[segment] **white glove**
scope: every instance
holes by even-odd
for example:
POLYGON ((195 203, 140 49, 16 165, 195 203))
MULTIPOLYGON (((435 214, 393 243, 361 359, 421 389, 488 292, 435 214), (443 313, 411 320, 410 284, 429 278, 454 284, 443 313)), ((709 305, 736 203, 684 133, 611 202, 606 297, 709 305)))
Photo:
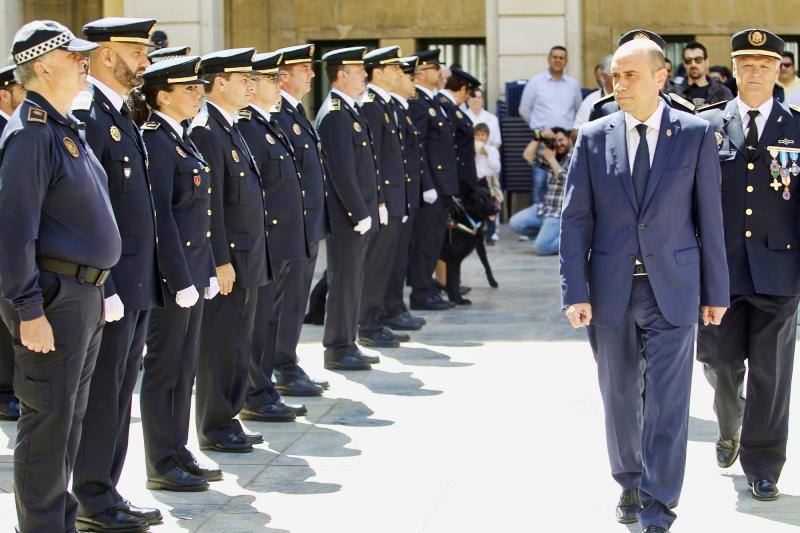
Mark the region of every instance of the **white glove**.
POLYGON ((437 191, 434 189, 430 189, 423 192, 423 200, 425 203, 432 204, 437 200, 438 196, 437 191))
POLYGON ((354 228, 354 232, 355 231, 363 235, 369 231, 372 224, 372 220, 369 216, 359 221, 354 228))
POLYGON ((117 294, 111 296, 104 299, 104 316, 105 322, 114 322, 120 320, 124 315, 124 307, 123 303, 117 294))
POLYGON ((194 285, 188 287, 177 292, 175 298, 176 304, 183 308, 188 308, 194 306, 197 302, 199 298, 199 294, 197 290, 194 285))
POLYGON ((206 300, 210 300, 214 298, 220 291, 218 281, 216 277, 211 277, 209 280, 209 286, 204 289, 204 297, 206 300))
POLYGON ((401 223, 406 223, 408 219, 408 216, 407 215, 402 217, 401 223))
POLYGON ((384 204, 380 204, 378 208, 379 214, 379 220, 381 225, 387 225, 389 221, 389 217, 388 210, 384 204))

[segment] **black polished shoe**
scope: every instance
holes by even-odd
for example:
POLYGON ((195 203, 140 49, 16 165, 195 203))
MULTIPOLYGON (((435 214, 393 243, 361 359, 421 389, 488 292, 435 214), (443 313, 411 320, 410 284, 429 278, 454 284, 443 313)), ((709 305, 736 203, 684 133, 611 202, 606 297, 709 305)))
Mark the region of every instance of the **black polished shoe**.
POLYGON ((252 420, 264 422, 289 422, 294 421, 296 417, 295 412, 282 402, 273 402, 252 409, 244 408, 239 414, 240 418, 246 420, 252 420))
POLYGON ((292 404, 284 402, 284 406, 293 411, 296 417, 304 416, 308 413, 307 407, 303 404, 292 404))
POLYGON ((310 377, 300 366, 297 366, 296 369, 307 381, 323 389, 324 390, 328 390, 330 387, 330 383, 326 380, 318 379, 310 377))
POLYGON ((659 526, 648 526, 648 527, 643 528, 642 533, 669 533, 669 530, 659 526))
POLYGON ((372 365, 380 363, 380 357, 376 355, 369 355, 365 353, 360 350, 359 349, 356 355, 363 361, 372 365))
POLYGON ((395 332, 390 328, 386 326, 383 326, 382 332, 387 335, 395 338, 399 342, 408 342, 412 339, 408 334, 395 332))
POLYGON ((303 376, 297 378, 290 381, 282 381, 275 370, 276 383, 275 388, 278 393, 283 396, 308 397, 317 397, 323 395, 323 389, 311 382, 303 376))
POLYGON ((21 413, 19 401, 15 398, 6 402, 0 403, 0 420, 15 421, 19 419, 21 413))
POLYGON ((193 492, 206 491, 209 487, 208 483, 205 479, 190 473, 180 466, 176 466, 164 475, 148 477, 146 484, 147 490, 163 490, 179 492, 193 492))
POLYGON ((415 331, 421 329, 424 324, 412 317, 409 313, 405 312, 395 316, 382 319, 382 324, 395 330, 415 331))
POLYGON ((394 336, 387 333, 385 329, 379 330, 367 333, 359 333, 358 343, 364 346, 384 348, 394 348, 399 347, 399 341, 394 336))
POLYGON ((307 313, 304 317, 303 323, 313 325, 324 325, 324 315, 320 315, 315 313, 307 313))
POLYGON ((760 480, 750 483, 749 485, 754 498, 759 501, 775 501, 781 496, 776 483, 768 480, 760 480))
POLYGON ((358 356, 354 354, 347 354, 337 357, 336 359, 330 358, 326 358, 324 364, 324 368, 330 370, 371 370, 371 365, 363 360, 358 356))
POLYGON ((180 465, 187 471, 195 476, 202 478, 208 481, 218 481, 223 479, 223 474, 221 469, 217 467, 209 467, 199 463, 196 458, 193 458, 191 462, 183 463, 180 465))
POLYGON ((127 500, 123 500, 117 503, 117 509, 122 512, 145 521, 147 525, 153 525, 160 524, 163 520, 162 512, 158 509, 154 508, 139 507, 132 504, 127 500))
POLYGON ((229 453, 245 453, 252 452, 253 450, 252 444, 233 434, 229 434, 221 442, 201 444, 201 449, 229 453))
POLYGON ((471 288, 472 287, 460 285, 462 286, 459 286, 459 294, 462 296, 468 294, 471 290, 471 288))
POLYGON ((117 508, 113 507, 102 512, 91 516, 78 516, 76 520, 76 526, 79 531, 136 533, 149 531, 149 527, 145 520, 123 512, 117 508))
POLYGON ((259 444, 264 442, 263 434, 256 432, 249 432, 243 429, 240 433, 236 434, 239 438, 251 444, 259 444))
POLYGON ((738 457, 740 449, 740 443, 738 439, 734 439, 726 440, 718 439, 716 445, 716 455, 718 466, 722 468, 729 468, 735 463, 738 457))
POLYGON ((449 302, 446 301, 437 296, 430 296, 420 301, 416 301, 412 300, 410 306, 412 310, 425 310, 436 311, 447 310, 452 307, 449 302))
POLYGON ((616 519, 620 524, 627 524, 636 523, 638 520, 637 513, 642 509, 641 502, 639 497, 638 490, 634 489, 624 490, 620 496, 618 504, 615 511, 616 519))

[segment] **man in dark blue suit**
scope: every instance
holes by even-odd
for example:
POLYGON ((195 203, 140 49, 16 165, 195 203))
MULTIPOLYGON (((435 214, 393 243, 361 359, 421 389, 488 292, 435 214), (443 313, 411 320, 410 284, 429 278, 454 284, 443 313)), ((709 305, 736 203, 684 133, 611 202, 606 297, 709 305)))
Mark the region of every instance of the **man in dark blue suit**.
POLYGON ((622 110, 584 126, 579 133, 568 175, 561 230, 561 280, 564 311, 574 327, 586 326, 597 364, 604 406, 608 449, 613 475, 623 490, 617 510, 617 520, 623 523, 639 522, 645 533, 667 532, 676 515, 670 510, 677 505, 685 466, 694 331, 699 309, 706 324, 719 324, 729 301, 720 194, 721 172, 717 161, 715 137, 709 123, 672 109, 658 97, 666 76, 663 51, 650 40, 635 40, 618 48, 612 63, 615 96, 622 110))

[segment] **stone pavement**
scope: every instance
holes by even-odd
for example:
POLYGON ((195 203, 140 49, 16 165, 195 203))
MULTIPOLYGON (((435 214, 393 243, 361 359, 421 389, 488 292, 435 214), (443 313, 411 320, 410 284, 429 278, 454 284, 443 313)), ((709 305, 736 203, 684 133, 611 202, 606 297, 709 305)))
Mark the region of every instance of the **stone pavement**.
MULTIPOLYGON (((504 240, 489 251, 500 289, 489 288, 474 255, 465 264, 464 283, 473 287, 473 307, 427 314, 428 326, 400 349, 384 350, 381 364, 369 373, 337 373, 322 371, 321 327, 306 327, 300 353, 305 369, 332 382, 326 397, 308 400, 310 415, 292 424, 248 423, 249 428, 263 433, 267 441, 252 454, 208 454, 208 458, 221 464, 226 478, 204 493, 151 492, 144 489, 144 465, 137 395, 130 451, 120 491, 138 505, 160 506, 166 522, 152 531, 339 533, 376 533, 623 532, 639 530, 615 524, 612 513, 619 493, 609 474, 595 366, 583 331, 573 331, 560 313, 556 258, 538 258, 529 251, 530 246, 504 234, 504 240)), ((792 424, 789 457, 780 486, 784 495, 777 503, 758 503, 751 499, 739 466, 721 472, 714 460, 715 428, 710 388, 696 366, 686 482, 674 532, 722 531, 795 532, 800 524, 800 424, 792 424)), ((15 425, 4 421, 0 428, 0 531, 10 531, 15 524, 11 456, 15 425)), ((800 416, 800 407, 795 400, 793 422, 800 416)))

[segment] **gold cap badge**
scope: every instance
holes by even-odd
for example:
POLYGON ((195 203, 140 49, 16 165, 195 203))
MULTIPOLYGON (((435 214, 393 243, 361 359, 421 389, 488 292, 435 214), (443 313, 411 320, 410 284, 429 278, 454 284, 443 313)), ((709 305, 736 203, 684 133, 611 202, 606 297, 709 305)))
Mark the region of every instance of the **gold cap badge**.
POLYGON ((757 30, 749 33, 748 36, 748 42, 753 46, 758 47, 762 46, 766 43, 767 37, 763 32, 757 30))

